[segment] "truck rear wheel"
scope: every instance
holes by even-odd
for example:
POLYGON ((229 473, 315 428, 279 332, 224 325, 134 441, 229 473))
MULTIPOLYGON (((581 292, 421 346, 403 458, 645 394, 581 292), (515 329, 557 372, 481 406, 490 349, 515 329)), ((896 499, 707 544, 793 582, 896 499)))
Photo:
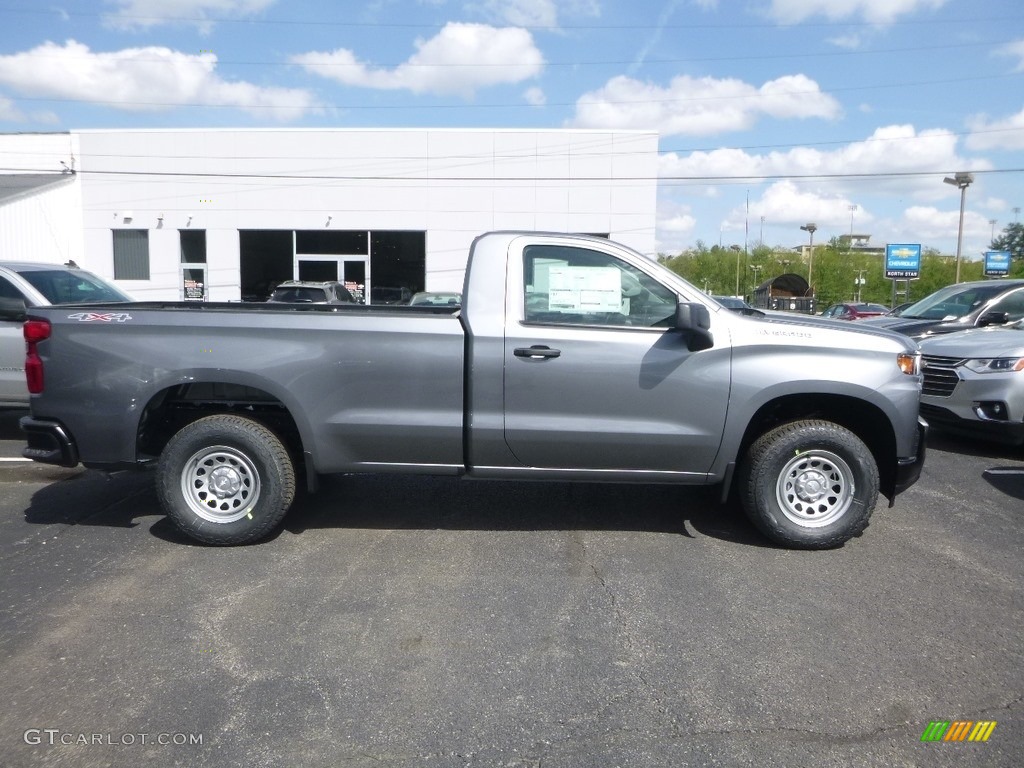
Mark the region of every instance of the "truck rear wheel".
POLYGON ((187 535, 202 542, 220 545, 234 545, 254 542, 268 535, 282 520, 293 500, 295 492, 295 471, 288 451, 277 436, 261 424, 245 417, 226 414, 207 417, 188 424, 172 437, 162 454, 157 467, 157 488, 161 503, 170 518, 187 535))
POLYGON ((803 420, 782 425, 762 435, 751 446, 740 467, 739 486, 742 504, 747 515, 757 528, 773 541, 791 547, 814 549, 837 547, 864 531, 877 501, 879 484, 877 464, 869 449, 854 433, 834 423, 818 420, 803 420))

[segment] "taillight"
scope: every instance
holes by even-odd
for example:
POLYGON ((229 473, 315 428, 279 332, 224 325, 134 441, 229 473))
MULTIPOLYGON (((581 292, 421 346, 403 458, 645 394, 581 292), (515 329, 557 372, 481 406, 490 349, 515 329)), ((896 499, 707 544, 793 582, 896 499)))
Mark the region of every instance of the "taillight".
POLYGON ((44 388, 43 361, 39 355, 37 346, 39 342, 49 339, 51 334, 51 323, 46 320, 27 320, 23 327, 23 334, 26 341, 26 355, 25 370, 28 389, 31 394, 40 394, 44 388))

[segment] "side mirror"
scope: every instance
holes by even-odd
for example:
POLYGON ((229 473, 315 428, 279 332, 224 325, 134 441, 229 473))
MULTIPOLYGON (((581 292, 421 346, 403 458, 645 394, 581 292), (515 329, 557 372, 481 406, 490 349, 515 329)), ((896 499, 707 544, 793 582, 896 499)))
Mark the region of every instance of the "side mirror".
POLYGON ((978 321, 978 326, 981 327, 992 325, 1006 324, 1009 320, 1009 316, 1007 312, 991 311, 983 314, 978 321))
POLYGON ((23 323, 26 317, 26 306, 24 300, 19 298, 14 298, 0 297, 0 321, 5 321, 23 323))
POLYGON ((687 346, 690 351, 699 351, 711 348, 714 344, 713 336, 710 330, 711 325, 710 312, 704 304, 679 302, 676 307, 674 328, 682 332, 687 339, 687 346))

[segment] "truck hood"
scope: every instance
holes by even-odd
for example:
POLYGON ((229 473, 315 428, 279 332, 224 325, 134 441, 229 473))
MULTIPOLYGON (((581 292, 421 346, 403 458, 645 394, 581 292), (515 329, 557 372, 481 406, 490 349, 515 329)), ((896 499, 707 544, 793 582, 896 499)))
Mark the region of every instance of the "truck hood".
POLYGON ((1017 357, 1024 356, 1024 325, 1017 324, 1009 327, 992 327, 970 330, 924 339, 919 344, 922 354, 946 357, 969 358, 1017 357))
MULTIPOLYGON (((867 320, 843 321, 819 316, 767 311, 761 316, 736 316, 738 321, 762 326, 762 331, 777 336, 791 335, 796 336, 810 335, 815 331, 828 331, 829 335, 837 333, 851 340, 848 345, 859 347, 867 346, 869 338, 883 339, 896 343, 907 351, 917 351, 917 344, 907 336, 882 327, 867 325, 867 320)), ((839 341, 836 346, 843 346, 845 342, 839 341)))

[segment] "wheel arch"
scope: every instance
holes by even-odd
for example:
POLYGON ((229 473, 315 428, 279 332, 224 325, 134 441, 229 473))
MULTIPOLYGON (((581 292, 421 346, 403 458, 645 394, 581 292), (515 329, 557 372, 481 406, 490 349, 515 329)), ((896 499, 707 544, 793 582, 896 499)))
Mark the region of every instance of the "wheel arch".
POLYGON ((817 394, 791 394, 779 397, 763 404, 749 420, 736 454, 737 462, 745 455, 754 441, 770 430, 782 424, 803 419, 820 419, 835 423, 854 433, 868 448, 874 457, 879 473, 879 490, 885 496, 891 499, 895 493, 896 473, 896 437, 891 421, 881 408, 865 400, 851 396, 821 393, 817 394))
MULTIPOLYGON (((243 416, 261 424, 278 436, 300 466, 309 464, 308 441, 304 436, 302 427, 294 417, 292 409, 278 396, 258 386, 213 380, 196 380, 165 387, 153 395, 142 410, 136 433, 136 451, 140 461, 151 461, 160 456, 170 439, 185 426, 205 417, 218 414, 233 414, 243 416)), ((312 489, 314 473, 307 465, 307 481, 312 489)))

